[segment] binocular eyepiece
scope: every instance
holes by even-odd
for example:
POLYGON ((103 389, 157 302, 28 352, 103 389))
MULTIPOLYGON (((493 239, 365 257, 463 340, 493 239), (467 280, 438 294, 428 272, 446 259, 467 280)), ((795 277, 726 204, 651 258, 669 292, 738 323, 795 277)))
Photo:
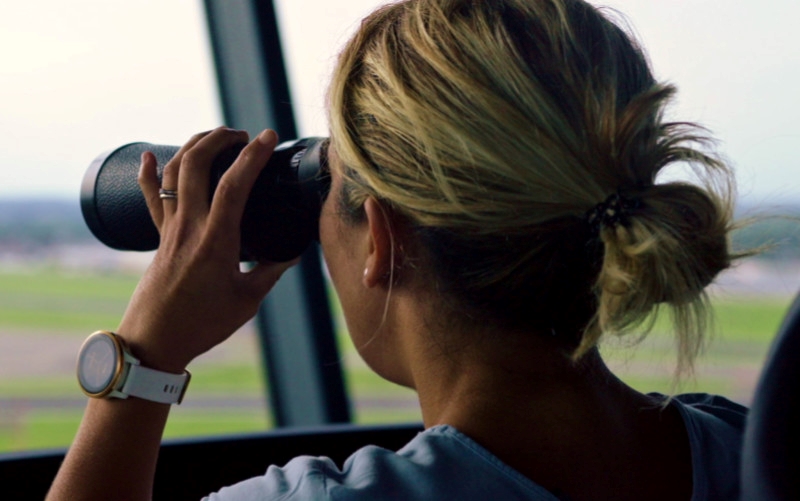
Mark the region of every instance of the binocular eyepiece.
MULTIPOLYGON (((318 240, 318 222, 321 208, 330 188, 330 177, 327 165, 327 138, 305 138, 280 144, 260 174, 249 196, 241 224, 241 247, 240 260, 245 261, 288 261, 300 255, 313 240, 318 240)), ((81 188, 81 207, 84 219, 93 234, 106 245, 114 249, 145 251, 157 249, 159 242, 159 234, 153 222, 137 180, 141 154, 150 150, 157 159, 159 178, 165 165, 177 152, 180 147, 139 143, 132 143, 100 155, 91 163, 84 177, 81 188)), ((212 163, 209 199, 212 198, 220 179, 236 158, 245 144, 223 151, 212 163)))

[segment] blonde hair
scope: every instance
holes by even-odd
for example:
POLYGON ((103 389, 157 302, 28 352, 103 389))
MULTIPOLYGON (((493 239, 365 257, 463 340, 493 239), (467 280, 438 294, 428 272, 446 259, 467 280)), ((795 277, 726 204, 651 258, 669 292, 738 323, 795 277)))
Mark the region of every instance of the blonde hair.
POLYGON ((689 370, 702 342, 708 310, 704 288, 731 260, 726 238, 731 224, 733 181, 727 166, 707 148, 711 143, 703 129, 691 123, 664 123, 662 113, 675 88, 655 82, 642 51, 624 31, 583 0, 407 0, 382 7, 367 18, 342 52, 329 89, 331 141, 344 166, 344 204, 355 215, 367 197, 372 195, 412 221, 430 254, 431 268, 443 293, 454 300, 458 311, 515 328, 534 328, 564 336, 576 359, 594 347, 603 334, 623 334, 644 326, 660 304, 671 307, 679 354, 678 371, 689 370), (586 214, 613 194, 632 201, 621 224, 589 225, 586 214), (660 170, 674 162, 689 162, 701 181, 655 183, 660 170))

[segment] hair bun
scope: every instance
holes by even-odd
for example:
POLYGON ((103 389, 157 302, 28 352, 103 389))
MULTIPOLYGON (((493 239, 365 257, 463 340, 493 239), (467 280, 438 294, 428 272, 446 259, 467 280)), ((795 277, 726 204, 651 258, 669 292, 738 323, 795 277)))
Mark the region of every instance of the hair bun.
POLYGON ((663 235, 659 240, 663 250, 659 266, 668 267, 674 266, 678 281, 674 275, 665 281, 660 299, 664 302, 680 304, 694 299, 723 270, 731 265, 728 236, 731 223, 730 212, 720 200, 714 200, 715 196, 696 186, 683 183, 671 183, 653 186, 648 195, 648 204, 652 211, 652 228, 663 235))
POLYGON ((603 226, 599 234, 605 246, 602 268, 596 285, 599 307, 596 322, 598 338, 600 332, 624 333, 643 324, 659 304, 666 304, 672 308, 680 352, 690 361, 702 345, 707 305, 705 289, 721 271, 729 267, 732 259, 728 239, 731 222, 730 204, 719 194, 688 183, 674 182, 649 186, 633 197, 641 201, 636 208, 627 211, 625 224, 603 226))

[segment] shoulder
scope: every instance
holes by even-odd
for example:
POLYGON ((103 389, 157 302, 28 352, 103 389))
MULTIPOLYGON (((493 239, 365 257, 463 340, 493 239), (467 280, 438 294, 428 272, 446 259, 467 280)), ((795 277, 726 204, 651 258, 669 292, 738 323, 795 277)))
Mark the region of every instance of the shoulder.
POLYGON ((294 459, 282 467, 271 466, 265 474, 226 488, 208 497, 209 501, 259 499, 284 500, 314 499, 318 500, 335 499, 339 501, 372 499, 397 500, 451 499, 472 500, 495 498, 512 500, 557 501, 552 495, 503 463, 469 438, 449 426, 438 426, 423 432, 397 452, 371 446, 360 449, 348 458, 341 469, 328 458, 302 456, 294 459))
POLYGON ((748 408, 720 396, 694 393, 675 396, 673 401, 680 412, 686 427, 692 454, 695 500, 738 499, 739 483, 739 468, 743 436, 748 408))
POLYGON ((748 409, 721 396, 702 394, 685 394, 676 396, 673 401, 678 408, 684 421, 695 456, 699 456, 704 450, 703 459, 712 464, 727 459, 739 461, 740 453, 748 409), (694 448, 698 448, 696 454, 694 448))
POLYGON ((680 403, 686 410, 699 419, 718 424, 720 420, 733 428, 740 430, 744 429, 748 408, 721 396, 702 393, 690 393, 676 396, 674 400, 680 403))

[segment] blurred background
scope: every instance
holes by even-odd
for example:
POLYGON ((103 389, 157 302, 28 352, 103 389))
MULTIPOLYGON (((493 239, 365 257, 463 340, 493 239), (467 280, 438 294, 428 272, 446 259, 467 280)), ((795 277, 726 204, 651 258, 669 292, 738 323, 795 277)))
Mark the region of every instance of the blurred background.
MULTIPOLYGON (((83 339, 94 330, 115 328, 139 277, 153 255, 112 251, 95 240, 83 224, 78 201, 81 178, 92 159, 104 151, 135 140, 180 145, 195 132, 216 127, 222 121, 202 1, 34 0, 0 3, 0 452, 69 445, 86 402, 73 376, 75 355, 83 339)), ((678 85, 679 95, 669 117, 700 122, 712 130, 738 174, 740 186, 739 217, 759 217, 758 222, 734 234, 734 245, 740 249, 771 245, 762 255, 742 261, 711 286, 717 315, 713 342, 699 363, 695 377, 684 381, 678 390, 715 392, 748 404, 771 339, 800 283, 800 237, 795 217, 800 214, 800 171, 795 150, 800 141, 800 98, 795 88, 800 75, 800 33, 792 23, 800 16, 800 4, 792 1, 684 0, 653 2, 617 0, 602 4, 623 13, 650 55, 657 77, 678 85)), ((191 398, 174 410, 166 434, 171 437, 255 431, 271 427, 272 419, 265 396, 266 382, 253 328, 248 324, 229 341, 194 363, 191 398)), ((382 2, 371 0, 276 0, 295 109, 302 136, 326 135, 325 88, 338 51, 364 15, 382 2)), ((339 342, 357 423, 419 420, 413 393, 378 379, 359 360, 339 322, 339 342)), ((670 391, 673 358, 670 334, 658 329, 636 349, 610 342, 604 349, 613 366, 635 387, 649 391, 670 391)))

